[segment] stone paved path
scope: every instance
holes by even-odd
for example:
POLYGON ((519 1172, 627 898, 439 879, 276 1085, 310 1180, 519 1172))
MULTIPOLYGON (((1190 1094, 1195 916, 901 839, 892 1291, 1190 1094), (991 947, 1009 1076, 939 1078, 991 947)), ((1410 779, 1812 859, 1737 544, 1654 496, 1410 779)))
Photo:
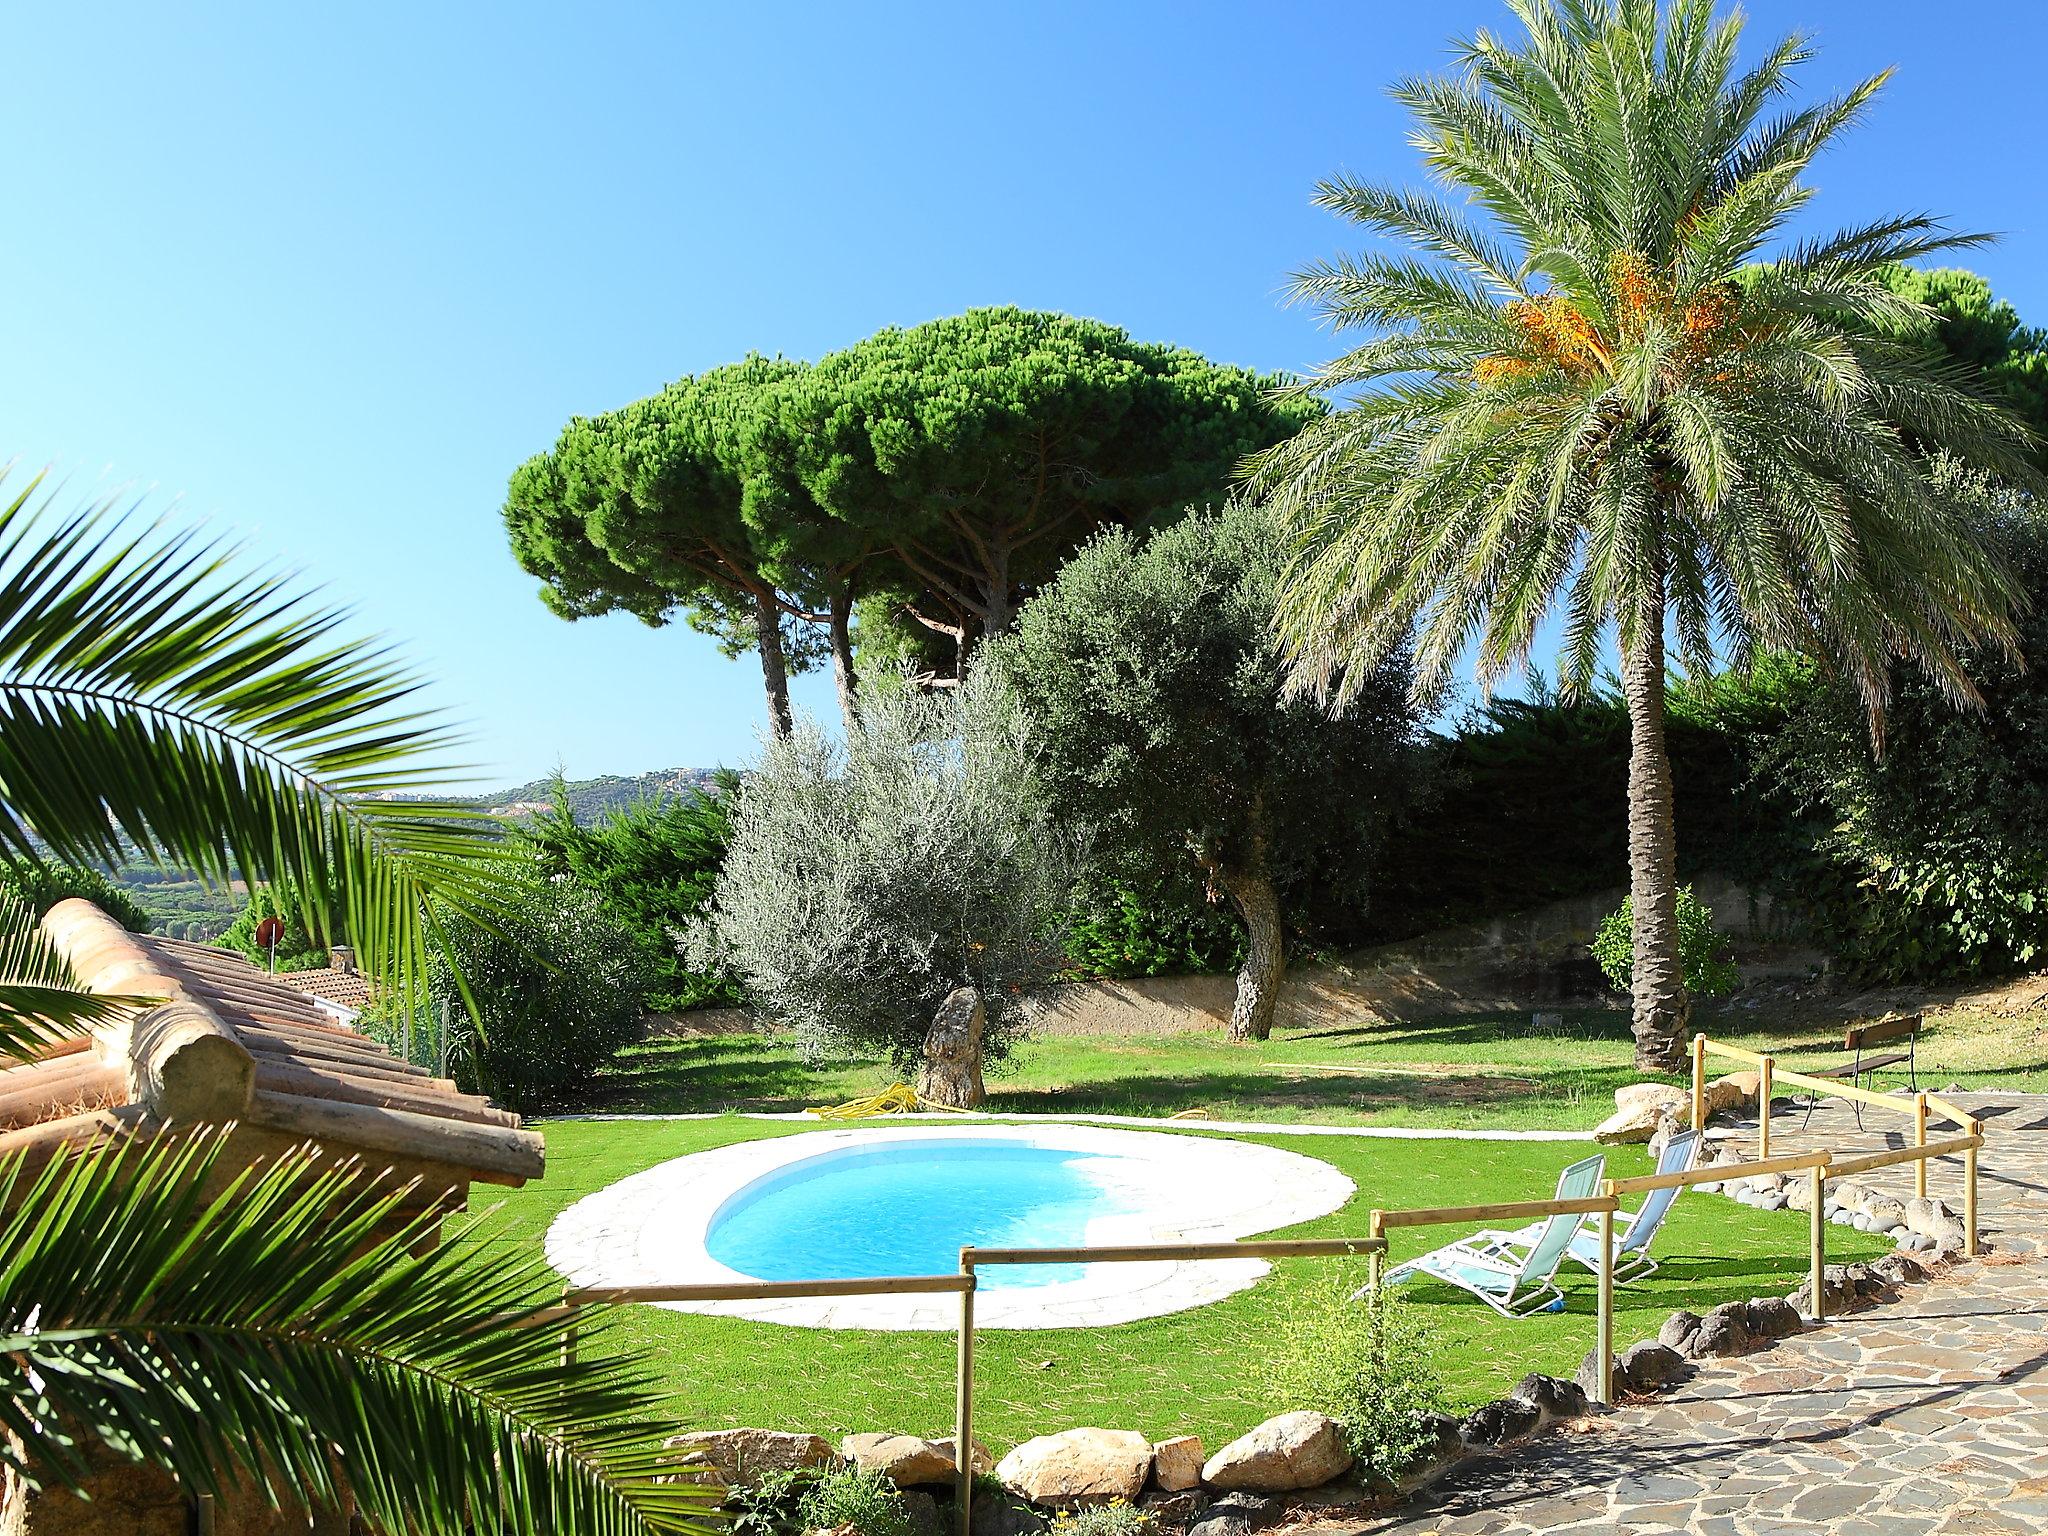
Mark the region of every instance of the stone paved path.
MULTIPOLYGON (((1852 1314, 1743 1359, 1706 1362, 1681 1388, 1501 1456, 1468 1463, 1402 1514, 1343 1528, 1397 1536, 1517 1536, 1535 1532, 1683 1532, 1701 1536, 1916 1536, 2048 1531, 2048 1095, 1958 1095, 1984 1122, 1979 1214, 1992 1251, 1889 1303, 1852 1314)), ((1802 1112, 1781 1101, 1773 1126, 1773 1152, 1823 1145, 1865 1151, 1905 1142, 1882 1112, 1866 1112, 1867 1131, 1859 1132, 1845 1104, 1831 1100, 1799 1131, 1802 1112)), ((1960 1162, 1936 1164, 1929 1191, 1960 1209, 1960 1162)), ((1911 1168, 1902 1166, 1866 1177, 1892 1193, 1912 1193, 1911 1168)), ((1747 1151, 1755 1128, 1737 1125, 1733 1134, 1747 1151)))

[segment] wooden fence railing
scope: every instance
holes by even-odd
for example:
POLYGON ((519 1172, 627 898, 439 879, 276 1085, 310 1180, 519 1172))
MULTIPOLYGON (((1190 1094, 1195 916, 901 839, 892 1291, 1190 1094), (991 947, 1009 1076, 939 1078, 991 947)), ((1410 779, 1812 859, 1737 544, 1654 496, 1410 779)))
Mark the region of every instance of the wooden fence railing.
POLYGON ((1771 1156, 1771 1105, 1778 1086, 1802 1087, 1820 1094, 1850 1098, 1910 1118, 1914 1143, 1906 1148, 1836 1162, 1827 1176, 1833 1178, 1909 1161, 1915 1163, 1915 1194, 1927 1198, 1929 1159, 1959 1152, 1963 1160, 1965 1255, 1978 1256, 1977 1154, 1983 1143, 1981 1122, 1940 1094, 1917 1090, 1908 1097, 1818 1077, 1780 1066, 1771 1055, 1709 1039, 1705 1034, 1695 1034, 1691 1048, 1691 1126, 1703 1132, 1706 1118, 1706 1062, 1709 1054, 1755 1066, 1759 1073, 1758 1157, 1766 1160, 1771 1156), (1961 1134, 1938 1142, 1927 1139, 1930 1111, 1948 1119, 1961 1134))

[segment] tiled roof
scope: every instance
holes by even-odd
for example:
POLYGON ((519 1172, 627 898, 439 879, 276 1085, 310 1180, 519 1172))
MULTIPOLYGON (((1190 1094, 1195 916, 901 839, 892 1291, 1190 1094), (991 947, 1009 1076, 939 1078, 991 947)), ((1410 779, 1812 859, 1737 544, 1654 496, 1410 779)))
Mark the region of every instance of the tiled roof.
POLYGON ((92 903, 72 899, 50 910, 42 926, 90 991, 156 999, 138 1012, 0 1071, 0 1154, 160 1130, 170 1123, 235 1122, 252 1155, 307 1141, 430 1184, 428 1198, 469 1180, 516 1185, 543 1173, 543 1141, 511 1114, 393 1055, 375 1040, 334 1022, 318 1005, 234 952, 173 939, 128 933, 92 903))
POLYGON ((374 997, 368 978, 358 971, 337 969, 330 966, 278 973, 275 979, 296 991, 327 1000, 358 1012, 368 1007, 374 997))

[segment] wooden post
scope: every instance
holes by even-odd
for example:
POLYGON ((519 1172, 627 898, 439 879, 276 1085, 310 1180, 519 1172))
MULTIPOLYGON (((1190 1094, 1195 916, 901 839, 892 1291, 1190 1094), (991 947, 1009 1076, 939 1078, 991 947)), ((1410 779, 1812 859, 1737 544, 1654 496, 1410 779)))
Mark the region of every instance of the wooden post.
POLYGON ((1691 1127, 1696 1131, 1703 1131, 1705 1126, 1705 1077, 1706 1037, 1702 1034, 1696 1034, 1692 1042, 1691 1127))
MULTIPOLYGON (((956 1530, 959 1536, 971 1536, 973 1485, 973 1438, 972 1434, 975 1291, 972 1285, 960 1292, 960 1310, 957 1354, 955 1451, 956 1455, 956 1530)), ((972 1281, 977 1278, 970 1252, 963 1248, 960 1261, 962 1273, 972 1281)))
MULTIPOLYGON (((1927 1143, 1928 1105, 1926 1092, 1916 1092, 1914 1113, 1915 1121, 1915 1146, 1924 1149, 1927 1143)), ((1915 1179, 1916 1197, 1926 1199, 1928 1186, 1927 1159, 1923 1157, 1915 1161, 1915 1179)))
POLYGON ((1610 1209, 1599 1214, 1600 1248, 1596 1366, 1597 1401, 1605 1405, 1613 1402, 1613 1358, 1614 1212, 1610 1209))
POLYGON ((1810 1222, 1811 1314, 1814 1321, 1819 1322, 1825 1319, 1825 1230, 1827 1223, 1825 1213, 1825 1170, 1817 1165, 1809 1173, 1811 1202, 1810 1222))
MULTIPOLYGON (((1368 1256, 1368 1285, 1375 1294, 1382 1286, 1385 1261, 1384 1249, 1371 1252, 1368 1256)), ((1375 1207, 1369 1214, 1368 1236, 1373 1239, 1384 1240, 1384 1211, 1375 1207)))
MULTIPOLYGON (((1978 1257, 1977 1179, 1977 1148, 1974 1143, 1964 1149, 1965 1188, 1964 1193, 1965 1256, 1972 1258, 1978 1257)), ((1973 1118, 1968 1123, 1966 1134, 1973 1138, 1980 1134, 1980 1123, 1973 1118)), ((1919 1166, 1924 1170, 1926 1159, 1922 1159, 1919 1166)))
POLYGON ((1758 1160, 1764 1160, 1770 1158, 1771 1115, 1773 1096, 1773 1059, 1766 1055, 1761 1065, 1759 1076, 1759 1113, 1758 1160))

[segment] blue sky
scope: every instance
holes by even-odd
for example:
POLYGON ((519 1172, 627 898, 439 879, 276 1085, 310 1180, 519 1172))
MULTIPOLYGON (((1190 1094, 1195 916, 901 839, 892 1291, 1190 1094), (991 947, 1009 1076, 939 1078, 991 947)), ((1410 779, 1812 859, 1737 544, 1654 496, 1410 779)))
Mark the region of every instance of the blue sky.
MULTIPOLYGON (((1506 21, 1495 0, 1118 4, 16 6, 0 28, 13 69, 3 97, 13 225, 0 249, 0 451, 58 468, 74 492, 151 487, 345 599, 437 681, 433 696, 472 727, 485 776, 506 783, 562 763, 573 776, 743 759, 762 715, 758 669, 679 627, 654 632, 625 617, 565 624, 546 613, 506 552, 497 514, 507 473, 575 413, 606 409, 749 350, 811 357, 878 329, 994 302, 1067 309, 1257 368, 1305 367, 1330 349, 1308 316, 1277 302, 1289 268, 1353 242, 1307 200, 1314 180, 1337 170, 1413 180, 1413 157, 1383 86, 1401 73, 1439 66, 1449 35, 1506 21)), ((2048 323, 2048 172, 2038 146, 2048 6, 2033 1, 1753 0, 1752 40, 1798 27, 1817 33, 1814 92, 1898 65, 1873 121, 1820 169, 1822 223, 1909 208, 2007 236, 1971 261, 2035 323, 2048 323)), ((829 715, 829 683, 804 679, 799 703, 829 715)))

